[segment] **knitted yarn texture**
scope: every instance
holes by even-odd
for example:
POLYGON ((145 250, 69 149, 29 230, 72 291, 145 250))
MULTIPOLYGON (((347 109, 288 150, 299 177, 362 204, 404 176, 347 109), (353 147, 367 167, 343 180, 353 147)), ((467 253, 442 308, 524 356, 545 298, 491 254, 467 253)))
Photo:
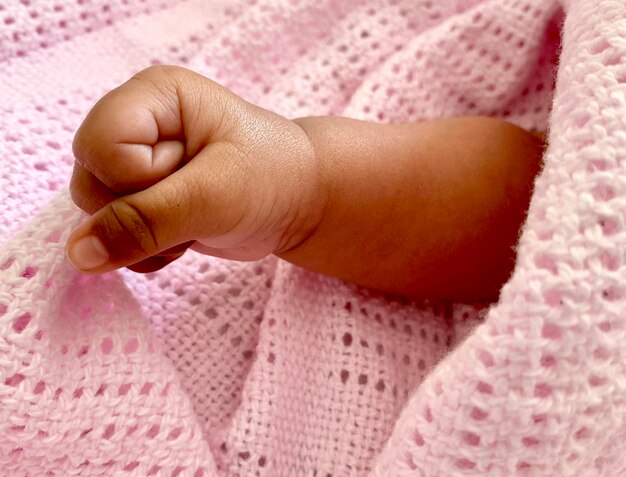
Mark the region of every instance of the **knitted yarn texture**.
POLYGON ((111 1, 107 0, 4 0, 0 10, 0 476, 46 476, 317 476, 435 477, 478 476, 620 477, 626 475, 626 6, 625 0, 260 0, 111 1), (160 272, 143 275, 125 271, 87 277, 72 269, 64 255, 65 239, 82 217, 66 192, 72 165, 71 140, 82 118, 103 94, 146 66, 159 63, 180 64, 218 81, 250 101, 289 117, 332 114, 383 122, 413 121, 462 115, 487 115, 506 119, 528 129, 548 131, 548 145, 519 245, 515 271, 494 304, 457 304, 414 301, 392 297, 300 269, 271 257, 255 263, 230 262, 190 253, 160 272))

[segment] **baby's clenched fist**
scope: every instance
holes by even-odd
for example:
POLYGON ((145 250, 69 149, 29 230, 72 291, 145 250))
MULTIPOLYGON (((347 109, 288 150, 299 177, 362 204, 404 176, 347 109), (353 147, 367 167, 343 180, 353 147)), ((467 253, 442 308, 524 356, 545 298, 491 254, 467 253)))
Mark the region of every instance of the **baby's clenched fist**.
POLYGON ((144 70, 102 98, 89 113, 75 136, 73 147, 76 160, 71 186, 72 198, 81 208, 93 215, 73 233, 68 241, 68 257, 76 267, 86 271, 102 272, 125 266, 138 271, 153 271, 176 259, 190 246, 197 251, 229 259, 252 260, 290 249, 305 239, 318 226, 325 203, 324 178, 313 147, 306 134, 296 123, 247 102, 213 81, 183 68, 156 65, 144 70))

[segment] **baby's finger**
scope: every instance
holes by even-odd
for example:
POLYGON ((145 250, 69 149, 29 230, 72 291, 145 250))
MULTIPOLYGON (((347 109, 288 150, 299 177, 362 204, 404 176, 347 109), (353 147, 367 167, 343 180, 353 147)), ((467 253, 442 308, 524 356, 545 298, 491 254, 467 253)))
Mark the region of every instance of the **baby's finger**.
POLYGON ((183 256, 184 253, 185 252, 173 255, 158 255, 144 260, 135 264, 129 265, 128 268, 133 271, 139 273, 149 273, 157 271, 173 262, 183 256))
MULTIPOLYGON (((109 189, 88 171, 79 164, 75 164, 70 189, 74 201, 78 206, 89 214, 93 214, 120 196, 109 189)), ((185 252, 194 242, 189 241, 182 244, 175 246, 163 251, 158 255, 148 258, 129 267, 131 270, 142 273, 152 272, 158 270, 171 263, 182 256, 185 252)))
POLYGON ((85 271, 103 272, 126 266, 132 265, 189 240, 191 230, 190 225, 196 223, 189 212, 193 210, 193 199, 182 189, 167 180, 176 177, 172 175, 154 186, 141 192, 119 198, 99 210, 84 223, 77 228, 68 240, 68 257, 75 267, 85 271))
POLYGON ((175 77, 177 68, 161 68, 144 71, 103 97, 92 109, 75 135, 73 149, 76 160, 112 190, 126 193, 144 189, 154 184, 176 170, 184 159, 186 144, 175 77))
POLYGON ((182 257, 185 253, 195 242, 193 241, 188 241, 165 250, 158 254, 128 266, 130 270, 140 273, 148 273, 156 271, 160 269, 182 257))
POLYGON ((70 190, 73 201, 76 205, 87 213, 92 214, 99 210, 107 204, 120 197, 120 195, 111 190, 85 168, 79 164, 75 162, 72 178, 70 184, 70 190))
MULTIPOLYGON (((76 229, 68 240, 67 247, 68 259, 80 270, 100 273, 135 264, 156 255, 180 252, 187 248, 195 237, 209 235, 215 228, 216 224, 211 219, 216 216, 215 211, 224 211, 224 199, 231 201, 234 194, 229 181, 207 170, 204 161, 192 161, 187 166, 162 180, 148 189, 116 199, 95 213, 76 229)), ((229 164, 222 164, 222 171, 229 175, 229 164)), ((233 226, 226 222, 220 221, 218 225, 233 226)), ((219 157, 210 163, 222 163, 219 157)))

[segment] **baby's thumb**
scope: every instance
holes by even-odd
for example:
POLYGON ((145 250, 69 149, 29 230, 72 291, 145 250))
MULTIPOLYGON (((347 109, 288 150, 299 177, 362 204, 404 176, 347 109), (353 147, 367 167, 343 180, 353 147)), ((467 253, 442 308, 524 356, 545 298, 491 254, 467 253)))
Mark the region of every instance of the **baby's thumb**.
POLYGON ((188 187, 180 187, 180 182, 185 178, 179 176, 182 170, 144 190, 115 200, 98 211, 72 233, 67 243, 67 255, 71 263, 80 270, 100 273, 131 265, 189 240, 193 234, 192 225, 197 222, 192 216, 195 209, 188 187))

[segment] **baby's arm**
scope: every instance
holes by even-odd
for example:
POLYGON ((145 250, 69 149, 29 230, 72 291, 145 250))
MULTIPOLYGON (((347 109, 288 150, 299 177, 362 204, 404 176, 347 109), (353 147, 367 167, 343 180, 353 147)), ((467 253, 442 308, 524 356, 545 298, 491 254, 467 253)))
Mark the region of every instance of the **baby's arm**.
POLYGON ((384 125, 341 118, 302 118, 296 121, 309 136, 327 177, 328 199, 322 220, 313 234, 299 245, 278 255, 298 265, 371 287, 411 295, 462 299, 493 298, 512 270, 518 233, 528 206, 534 179, 540 167, 543 143, 527 132, 506 122, 487 118, 458 118, 409 124, 384 125))
POLYGON ((250 104, 207 79, 180 68, 159 67, 146 70, 103 98, 93 109, 77 133, 73 147, 77 160, 71 187, 73 199, 93 216, 78 228, 68 240, 68 255, 76 267, 96 273, 127 266, 139 271, 156 270, 180 256, 187 247, 223 258, 251 260, 273 253, 303 267, 381 290, 416 296, 475 300, 494 297, 512 269, 517 234, 527 209, 533 181, 540 164, 542 143, 530 134, 505 122, 483 118, 463 118, 398 125, 383 125, 334 117, 308 118, 291 121, 250 104))

